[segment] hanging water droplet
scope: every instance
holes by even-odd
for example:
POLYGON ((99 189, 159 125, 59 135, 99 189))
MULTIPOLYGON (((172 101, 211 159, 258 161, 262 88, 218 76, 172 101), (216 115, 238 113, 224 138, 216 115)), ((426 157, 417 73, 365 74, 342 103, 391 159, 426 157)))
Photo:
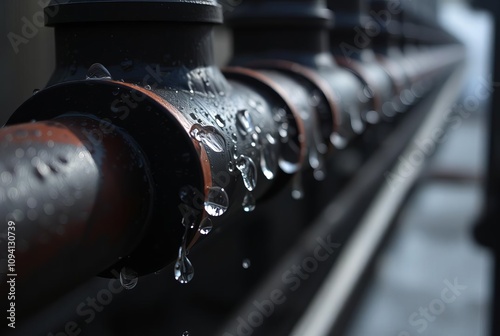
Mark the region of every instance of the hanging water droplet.
POLYGON ((182 222, 181 220, 183 226, 189 228, 194 228, 195 222, 195 221, 191 219, 192 217, 188 214, 186 213, 184 217, 182 218, 182 222))
POLYGON ((190 261, 186 255, 186 250, 184 246, 179 247, 179 253, 174 268, 174 276, 176 280, 183 284, 185 284, 191 281, 194 275, 194 269, 190 261))
POLYGON ((255 199, 251 192, 247 192, 245 196, 244 197, 242 205, 244 211, 247 212, 251 212, 254 210, 255 210, 256 205, 255 204, 255 199))
POLYGON ((138 281, 138 277, 137 273, 133 270, 129 268, 125 267, 123 267, 120 272, 119 279, 122 286, 124 288, 128 290, 132 289, 137 285, 138 281))
POLYGON ((189 336, 189 331, 184 331, 182 334, 182 336, 189 336))
POLYGON ((319 154, 316 150, 315 148, 309 148, 309 163, 311 167, 311 168, 315 169, 319 167, 320 163, 319 154))
POLYGON ((216 123, 221 127, 225 127, 225 122, 222 117, 218 114, 215 117, 216 123))
POLYGON ((288 139, 288 123, 284 122, 282 123, 281 123, 278 130, 280 137, 281 138, 282 142, 286 142, 288 139))
POLYGON ((237 160, 239 156, 238 153, 238 148, 236 144, 233 147, 233 153, 232 151, 233 159, 236 160, 237 160))
POLYGON ((40 89, 34 89, 32 93, 34 95, 40 91, 40 89))
POLYGON ((297 173, 294 177, 292 183, 292 192, 291 194, 293 199, 298 200, 302 199, 304 197, 304 193, 302 183, 302 177, 300 173, 297 173))
POLYGON ((230 173, 234 172, 234 168, 235 168, 233 161, 229 161, 228 166, 228 170, 230 173))
MULTIPOLYGON (((373 110, 371 110, 367 112, 365 117, 366 121, 370 124, 377 124, 380 120, 379 114, 375 111, 373 110)), ((383 110, 385 105, 384 103, 383 110)), ((392 105, 390 102, 388 103, 392 105)))
POLYGON ((251 261, 247 258, 245 258, 242 262, 242 267, 245 269, 249 269, 251 265, 251 261))
POLYGON ((273 145, 277 142, 276 141, 274 137, 272 135, 268 133, 267 135, 266 133, 266 138, 269 143, 273 145))
POLYGON ((220 216, 225 213, 229 205, 229 199, 224 189, 219 187, 211 187, 209 189, 206 201, 204 202, 204 206, 207 213, 212 216, 220 216))
POLYGON ((326 175, 326 174, 322 167, 317 167, 319 168, 314 169, 313 175, 315 179, 315 180, 319 181, 323 181, 325 179, 326 175))
POLYGON ((246 109, 242 109, 242 110, 237 111, 236 115, 237 127, 238 131, 243 135, 245 136, 245 135, 254 131, 254 126, 253 122, 249 113, 246 109))
POLYGON ((93 63, 89 68, 86 75, 86 79, 110 79, 112 78, 110 73, 109 72, 102 64, 98 63, 93 63))
POLYGON ((348 142, 347 142, 346 138, 343 137, 339 134, 335 132, 331 134, 330 139, 331 143, 338 149, 342 149, 346 147, 348 142))
POLYGON ((201 143, 215 152, 223 152, 225 145, 225 141, 223 137, 214 127, 210 126, 203 126, 196 124, 192 126, 190 131, 190 135, 196 140, 201 143))
POLYGON ((207 217, 201 221, 199 228, 199 232, 204 235, 208 235, 211 231, 213 227, 211 219, 208 217, 207 217))
POLYGON ((275 176, 277 170, 278 164, 276 153, 274 151, 272 146, 275 142, 273 137, 268 134, 274 143, 269 142, 269 137, 265 136, 267 140, 262 140, 261 153, 261 158, 260 163, 261 169, 264 175, 268 180, 272 180, 275 176))
POLYGON ((248 191, 252 191, 255 189, 257 182, 257 170, 255 165, 252 159, 244 155, 240 155, 236 163, 236 167, 241 173, 244 184, 248 191))

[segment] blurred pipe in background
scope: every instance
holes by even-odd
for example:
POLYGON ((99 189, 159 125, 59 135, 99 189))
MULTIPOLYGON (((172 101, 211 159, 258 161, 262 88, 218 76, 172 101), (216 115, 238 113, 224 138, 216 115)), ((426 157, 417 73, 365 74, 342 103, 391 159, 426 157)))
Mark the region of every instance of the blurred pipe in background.
POLYGON ((55 67, 54 46, 54 41, 52 29, 43 27, 43 8, 47 2, 43 0, 33 1, 4 0, 0 2, 0 41, 0 77, 2 81, 0 85, 0 125, 3 125, 16 108, 32 94, 34 89, 44 87, 55 67))

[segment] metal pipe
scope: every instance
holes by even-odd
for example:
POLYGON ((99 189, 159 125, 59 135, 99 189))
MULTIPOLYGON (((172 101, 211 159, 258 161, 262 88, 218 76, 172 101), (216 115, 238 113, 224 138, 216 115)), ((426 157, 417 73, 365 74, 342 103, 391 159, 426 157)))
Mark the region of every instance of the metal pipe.
MULTIPOLYGON (((136 143, 125 133, 115 128, 98 140, 91 131, 98 127, 101 121, 96 119, 74 114, 60 117, 54 120, 20 124, 0 129, 0 177, 0 232, 13 237, 5 238, 13 242, 15 266, 7 271, 16 281, 18 315, 25 314, 47 304, 57 296, 111 266, 134 249, 143 237, 148 224, 153 196, 149 171, 145 165, 144 158, 136 143)), ((8 288, 2 282, 2 291, 8 288)), ((8 249, 2 249, 2 256, 8 249)))
MULTIPOLYGON (((183 283, 190 282, 194 271, 187 256, 190 247, 219 223, 219 218, 241 210, 252 211, 258 202, 272 195, 294 180, 294 195, 300 197, 299 176, 309 167, 314 168, 314 177, 320 181, 326 172, 322 165, 327 153, 344 148, 361 136, 367 126, 374 127, 384 116, 383 104, 391 95, 370 95, 368 84, 384 93, 390 86, 369 83, 369 79, 339 66, 331 55, 328 30, 333 18, 323 1, 247 1, 235 11, 236 63, 248 65, 252 68, 230 67, 221 72, 213 63, 212 26, 221 22, 221 8, 212 0, 197 2, 186 0, 156 1, 81 1, 54 2, 47 7, 48 25, 55 27, 57 67, 47 87, 26 101, 8 121, 9 128, 4 128, 8 160, 45 171, 52 167, 38 160, 26 162, 35 135, 28 137, 26 142, 11 142, 6 136, 18 127, 41 131, 48 127, 63 128, 52 133, 81 140, 73 150, 80 151, 74 167, 61 181, 70 184, 85 176, 88 195, 69 205, 64 204, 71 198, 59 199, 61 205, 53 214, 77 216, 81 208, 94 207, 81 222, 74 222, 79 233, 61 232, 50 258, 40 266, 56 274, 57 290, 48 291, 52 283, 37 281, 37 290, 42 293, 61 293, 92 275, 113 276, 112 270, 127 270, 138 275, 154 272, 175 260, 175 278, 183 283), (103 240, 105 233, 96 238, 91 252, 74 244, 88 230, 105 229, 118 224, 112 236, 116 243, 103 240), (69 250, 73 253, 85 253, 86 260, 67 267, 69 250), (87 175, 78 176, 79 170, 88 168, 87 175), (64 273, 68 270, 74 270, 71 280, 64 273), (305 43, 296 43, 299 35, 305 43)), ((14 220, 20 222, 31 220, 36 224, 26 227, 35 234, 47 232, 41 213, 35 218, 31 207, 46 204, 45 185, 40 183, 26 189, 19 203, 11 203, 14 191, 0 203, 2 211, 25 215, 14 220)), ((23 232, 20 236, 27 241, 26 260, 42 255, 43 245, 31 243, 38 238, 23 232)), ((52 163, 57 154, 55 139, 36 143, 52 163)), ((453 62, 445 62, 423 69, 424 75, 438 75, 453 62)), ((38 275, 23 277, 27 288, 39 279, 38 275)), ((410 86, 414 77, 400 69, 410 86)), ((9 180, 9 175, 1 171, 2 177, 9 180)), ((39 303, 48 298, 40 296, 39 303)))

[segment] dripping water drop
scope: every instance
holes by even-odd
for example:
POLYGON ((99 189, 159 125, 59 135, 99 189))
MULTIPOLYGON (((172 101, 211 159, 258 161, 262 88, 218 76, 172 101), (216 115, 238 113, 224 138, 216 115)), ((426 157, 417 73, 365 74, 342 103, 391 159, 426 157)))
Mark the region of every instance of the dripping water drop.
POLYGON ((179 249, 179 253, 174 268, 174 276, 176 280, 182 284, 185 284, 191 281, 194 275, 194 269, 190 261, 187 256, 187 249, 182 245, 179 249))
POLYGON ((236 162, 236 167, 241 173, 244 184, 248 191, 253 191, 257 184, 257 170, 255 165, 253 161, 250 157, 244 155, 240 155, 236 162))
POLYGON ((120 272, 120 276, 119 277, 122 287, 129 290, 134 288, 137 285, 138 281, 138 277, 137 273, 133 270, 129 268, 125 267, 123 267, 120 272))
POLYGON ((94 63, 94 64, 90 66, 88 70, 86 75, 86 79, 110 79, 112 78, 110 73, 109 72, 102 64, 98 63, 94 63))
POLYGON ((217 187, 211 187, 209 189, 206 201, 204 202, 204 206, 207 213, 211 216, 220 216, 225 213, 229 205, 229 199, 227 194, 223 188, 217 187))
POLYGON ((214 127, 210 126, 203 126, 196 124, 192 126, 190 131, 190 135, 196 140, 201 143, 215 152, 223 152, 225 145, 225 141, 223 137, 214 127))
POLYGON ((250 212, 254 211, 256 206, 255 201, 255 199, 251 192, 247 192, 245 196, 244 197, 242 205, 244 211, 246 212, 250 212))
POLYGON ((201 221, 199 228, 199 232, 204 235, 208 235, 211 231, 213 227, 211 219, 208 217, 207 217, 201 221))
POLYGON ((242 261, 242 267, 245 269, 249 269, 251 265, 251 263, 250 259, 246 258, 242 261))

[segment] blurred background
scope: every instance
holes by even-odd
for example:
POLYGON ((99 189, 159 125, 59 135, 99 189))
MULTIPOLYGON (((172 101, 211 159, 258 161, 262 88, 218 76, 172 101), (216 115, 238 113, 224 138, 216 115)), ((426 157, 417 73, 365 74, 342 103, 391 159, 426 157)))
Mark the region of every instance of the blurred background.
MULTIPOLYGON (((435 335, 474 336, 489 336, 489 327, 493 266, 491 255, 473 240, 472 229, 483 204, 483 188, 487 158, 487 114, 490 102, 485 98, 459 126, 449 131, 446 139, 432 158, 422 177, 399 214, 395 228, 367 281, 368 285, 361 296, 353 317, 345 328, 345 335, 354 336, 368 335, 383 336, 435 335), (443 312, 426 319, 419 309, 432 309, 433 300, 441 298, 442 290, 455 281, 466 288, 453 301, 446 305, 443 312), (413 313, 419 314, 412 324, 409 320, 413 313)), ((21 34, 26 18, 31 22, 34 15, 41 12, 46 1, 2 0, 0 6, 0 121, 2 125, 21 103, 33 94, 34 89, 43 88, 55 66, 53 33, 51 28, 36 27, 30 38, 13 48, 9 33, 21 34)), ((443 0, 439 2, 439 20, 466 45, 468 59, 465 84, 458 104, 465 104, 477 88, 491 83, 492 45, 494 19, 488 12, 472 8, 470 2, 457 0, 443 0)), ((222 26, 216 29, 217 38, 215 52, 218 64, 223 65, 231 58, 230 32, 222 26)), ((99 288, 104 282, 97 279, 91 288, 99 288)), ((223 3, 226 12, 230 12, 232 7, 223 3)), ((67 299, 70 306, 79 300, 67 299)), ((102 330, 106 330, 106 323, 101 321, 102 330)))

